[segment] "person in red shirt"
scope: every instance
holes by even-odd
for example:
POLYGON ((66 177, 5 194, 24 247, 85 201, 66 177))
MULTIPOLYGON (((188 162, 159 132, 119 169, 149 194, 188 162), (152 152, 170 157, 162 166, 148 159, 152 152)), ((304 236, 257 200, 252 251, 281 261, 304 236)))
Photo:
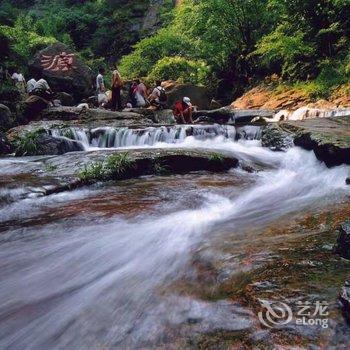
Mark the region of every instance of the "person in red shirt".
POLYGON ((180 124, 192 124, 194 123, 192 118, 193 108, 190 98, 186 97, 185 97, 180 101, 175 102, 174 108, 173 110, 173 114, 177 123, 180 124))

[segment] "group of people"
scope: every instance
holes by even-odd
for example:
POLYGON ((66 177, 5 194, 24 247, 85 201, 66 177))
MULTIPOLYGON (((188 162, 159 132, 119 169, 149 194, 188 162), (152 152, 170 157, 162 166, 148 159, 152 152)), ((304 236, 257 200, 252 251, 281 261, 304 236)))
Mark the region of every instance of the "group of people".
MULTIPOLYGON (((129 89, 128 100, 125 108, 147 108, 159 110, 167 108, 168 98, 161 81, 157 81, 153 89, 149 92, 145 84, 136 78, 131 84, 129 89)), ((40 76, 33 77, 26 82, 24 75, 16 70, 10 72, 1 70, 1 78, 10 79, 13 83, 23 95, 28 97, 29 102, 34 102, 35 98, 42 98, 49 104, 53 101, 55 95, 51 89, 47 81, 40 76)), ((104 78, 105 72, 105 68, 100 68, 96 80, 96 91, 98 104, 100 107, 109 108, 114 111, 123 109, 121 94, 124 84, 121 75, 117 68, 112 72, 111 87, 110 91, 107 91, 104 78)), ((173 114, 177 123, 182 124, 192 124, 193 120, 192 116, 195 109, 189 97, 183 97, 180 101, 176 101, 173 108, 173 114)))
MULTIPOLYGON (((146 85, 138 79, 136 79, 130 84, 128 100, 126 107, 131 108, 143 108, 150 107, 158 109, 164 109, 167 105, 167 97, 165 89, 161 85, 161 81, 157 81, 156 85, 149 95, 146 85)), ((96 90, 99 106, 104 107, 109 107, 113 110, 122 110, 121 93, 124 83, 117 68, 112 73, 111 86, 111 90, 107 91, 104 78, 105 72, 105 68, 100 68, 96 80, 96 90)))
MULTIPOLYGON (((157 81, 150 94, 145 84, 138 79, 136 79, 130 84, 128 101, 126 105, 127 108, 138 108, 163 109, 167 108, 167 104, 168 100, 166 92, 161 81, 157 81)), ((105 68, 100 68, 96 80, 96 91, 98 103, 100 107, 109 108, 114 111, 122 109, 121 93, 124 83, 117 67, 112 73, 111 86, 110 92, 107 91, 104 79, 105 72, 105 68)), ((174 117, 177 123, 182 124, 188 124, 193 123, 192 115, 195 108, 191 103, 190 97, 183 97, 182 100, 175 102, 173 110, 174 117)))
POLYGON ((18 72, 16 69, 11 72, 6 71, 4 79, 8 80, 10 79, 17 88, 23 95, 27 94, 29 96, 35 95, 45 99, 45 100, 50 101, 54 98, 54 94, 49 85, 47 81, 40 76, 36 77, 36 79, 32 77, 32 78, 27 81, 22 73, 18 72))

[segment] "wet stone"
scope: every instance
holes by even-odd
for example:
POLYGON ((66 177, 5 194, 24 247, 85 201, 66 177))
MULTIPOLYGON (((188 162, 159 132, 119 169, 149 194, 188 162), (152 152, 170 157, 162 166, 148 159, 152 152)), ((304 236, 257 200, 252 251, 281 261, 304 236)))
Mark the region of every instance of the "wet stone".
POLYGON ((340 225, 340 229, 339 230, 340 232, 338 236, 337 242, 334 248, 334 252, 338 254, 342 257, 346 259, 350 259, 350 220, 346 221, 340 225))
POLYGON ((272 289, 277 288, 277 285, 269 281, 263 281, 259 282, 256 282, 250 285, 256 289, 261 290, 272 289))
POLYGON ((339 297, 339 300, 342 312, 344 317, 350 325, 350 281, 346 281, 344 285, 341 289, 339 297))

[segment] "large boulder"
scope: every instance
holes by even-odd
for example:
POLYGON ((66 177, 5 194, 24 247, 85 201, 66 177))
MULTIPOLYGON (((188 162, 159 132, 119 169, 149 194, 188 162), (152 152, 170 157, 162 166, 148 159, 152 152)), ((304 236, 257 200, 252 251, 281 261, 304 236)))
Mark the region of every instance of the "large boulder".
POLYGON ((63 137, 56 137, 49 135, 44 132, 40 133, 38 132, 35 134, 31 134, 34 136, 30 136, 30 141, 27 136, 23 135, 21 139, 25 141, 20 142, 20 147, 17 146, 16 152, 16 156, 20 156, 53 155, 60 155, 64 154, 68 152, 83 151, 85 149, 80 142, 63 137), (29 142, 32 144, 28 147, 29 142))
POLYGON ((167 94, 168 98, 168 107, 172 108, 175 102, 181 99, 186 96, 190 98, 193 105, 197 106, 201 110, 206 110, 210 108, 211 99, 208 90, 204 87, 191 84, 181 84, 171 81, 167 81, 163 83, 163 84, 167 94))
POLYGON ((37 119, 40 115, 41 112, 49 107, 49 102, 41 97, 34 95, 32 95, 28 97, 24 103, 24 108, 23 115, 26 121, 31 121, 37 119))
POLYGON ((42 75, 48 82, 53 91, 58 92, 65 92, 73 95, 74 99, 78 102, 83 98, 89 97, 93 92, 93 74, 90 68, 84 64, 72 50, 67 46, 61 43, 57 42, 44 49, 37 53, 30 64, 30 70, 34 77, 37 73, 41 73, 42 75))
POLYGON ((5 130, 11 127, 13 121, 12 118, 12 114, 10 109, 6 106, 2 104, 0 104, 0 129, 5 130))
POLYGON ((285 132, 277 125, 273 124, 269 124, 262 128, 261 138, 262 146, 267 147, 274 151, 284 151, 289 148, 293 145, 293 140, 290 134, 285 132))
POLYGON ((56 94, 58 101, 59 99, 62 105, 63 106, 74 106, 74 100, 73 96, 65 92, 59 92, 56 94))
POLYGON ((285 130, 294 134, 294 144, 308 150, 313 150, 317 158, 322 161, 329 167, 345 164, 350 164, 350 117, 345 115, 340 117, 307 119, 299 121, 289 121, 280 123, 280 126, 285 130))

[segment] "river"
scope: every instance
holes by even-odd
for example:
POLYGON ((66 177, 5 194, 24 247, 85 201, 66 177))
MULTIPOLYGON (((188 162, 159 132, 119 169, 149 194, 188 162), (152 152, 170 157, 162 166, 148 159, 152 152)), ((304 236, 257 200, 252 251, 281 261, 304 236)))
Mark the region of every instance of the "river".
MULTIPOLYGON (((48 349, 173 348, 201 347, 187 341, 195 336, 219 330, 254 335, 260 327, 254 311, 236 299, 208 300, 179 287, 182 280, 198 281, 198 270, 194 261, 210 258, 225 260, 225 242, 232 245, 230 272, 243 271, 240 253, 244 254, 254 239, 257 253, 262 253, 259 232, 271 225, 278 226, 281 218, 293 221, 298 215, 323 209, 344 201, 350 193, 350 187, 344 184, 350 167, 341 166, 330 169, 316 159, 313 153, 293 146, 285 152, 273 152, 262 147, 259 140, 237 140, 219 135, 199 137, 183 135, 176 147, 195 147, 232 152, 240 159, 260 170, 251 172, 238 168, 223 174, 195 173, 184 175, 152 176, 112 183, 100 184, 68 192, 39 197, 31 195, 40 181, 30 172, 30 160, 23 159, 22 165, 11 166, 8 158, 0 159, 1 186, 0 191, 0 349, 48 349)), ((174 147, 174 142, 143 142, 139 147, 174 147)), ((116 146, 135 147, 135 141, 133 145, 124 144, 116 146)), ((98 147, 96 143, 87 147, 98 147)))

